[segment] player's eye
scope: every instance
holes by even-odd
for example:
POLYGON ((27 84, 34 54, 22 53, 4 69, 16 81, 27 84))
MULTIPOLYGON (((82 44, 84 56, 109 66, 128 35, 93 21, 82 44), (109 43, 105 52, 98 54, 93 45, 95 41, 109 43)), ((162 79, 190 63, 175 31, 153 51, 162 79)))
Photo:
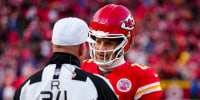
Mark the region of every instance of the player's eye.
POLYGON ((100 40, 96 40, 96 44, 101 44, 101 41, 100 40))
POLYGON ((105 45, 113 45, 113 43, 112 42, 109 42, 105 43, 105 45))

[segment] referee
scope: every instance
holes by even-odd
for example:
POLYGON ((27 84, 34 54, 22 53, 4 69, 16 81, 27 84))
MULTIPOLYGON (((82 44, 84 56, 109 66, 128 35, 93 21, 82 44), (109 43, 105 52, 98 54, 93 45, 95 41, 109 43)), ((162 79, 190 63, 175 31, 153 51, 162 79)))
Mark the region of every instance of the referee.
POLYGON ((53 47, 53 52, 52 56, 49 60, 48 65, 27 79, 17 90, 14 97, 14 100, 118 100, 112 88, 110 83, 105 78, 95 75, 91 74, 80 69, 80 62, 82 62, 85 54, 86 47, 86 43, 88 36, 88 27, 86 23, 82 20, 78 18, 72 17, 67 17, 69 18, 64 18, 57 21, 54 26, 53 31, 52 39, 53 47))

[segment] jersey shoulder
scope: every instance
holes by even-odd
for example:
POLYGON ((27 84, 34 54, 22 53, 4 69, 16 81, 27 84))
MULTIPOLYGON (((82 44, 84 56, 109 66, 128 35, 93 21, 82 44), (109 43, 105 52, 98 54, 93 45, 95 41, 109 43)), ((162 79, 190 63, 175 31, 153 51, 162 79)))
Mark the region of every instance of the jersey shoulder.
POLYGON ((132 63, 131 66, 132 68, 135 72, 136 73, 134 77, 135 77, 137 82, 136 87, 137 88, 134 98, 136 99, 140 99, 147 98, 153 100, 158 99, 160 98, 162 94, 162 90, 160 84, 160 80, 158 75, 155 70, 151 67, 141 64, 132 63), (157 99, 156 98, 154 97, 157 97, 157 99))
POLYGON ((84 59, 83 64, 87 64, 94 63, 93 60, 94 59, 88 59, 86 60, 85 61, 84 59))
POLYGON ((141 64, 134 63, 128 62, 126 62, 126 64, 130 70, 131 72, 135 73, 138 77, 139 78, 143 78, 154 77, 158 77, 158 75, 155 70, 151 67, 141 64))
POLYGON ((92 67, 93 66, 97 66, 93 61, 92 59, 88 59, 84 61, 83 62, 81 66, 82 69, 84 69, 88 67, 88 66, 92 67))

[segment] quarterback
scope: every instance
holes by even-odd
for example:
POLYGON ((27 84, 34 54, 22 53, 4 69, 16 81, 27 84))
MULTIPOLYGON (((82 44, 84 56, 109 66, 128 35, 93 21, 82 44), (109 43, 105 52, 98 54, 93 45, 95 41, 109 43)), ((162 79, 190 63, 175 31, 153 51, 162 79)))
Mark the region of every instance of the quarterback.
POLYGON ((88 40, 90 49, 90 55, 92 59, 85 60, 81 67, 82 69, 89 72, 102 75, 107 78, 111 83, 116 93, 120 100, 159 100, 162 94, 162 90, 160 86, 160 80, 157 74, 153 68, 140 64, 125 61, 124 55, 128 50, 133 43, 134 36, 135 32, 135 22, 133 17, 130 11, 126 7, 119 5, 110 4, 103 7, 97 11, 94 15, 90 24, 90 28, 89 35, 90 40, 88 40))

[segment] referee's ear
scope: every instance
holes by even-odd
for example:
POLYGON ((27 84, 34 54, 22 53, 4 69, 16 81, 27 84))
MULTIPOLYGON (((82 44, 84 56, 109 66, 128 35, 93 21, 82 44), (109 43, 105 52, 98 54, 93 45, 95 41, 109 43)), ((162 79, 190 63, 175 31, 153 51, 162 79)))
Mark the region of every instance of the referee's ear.
POLYGON ((85 57, 86 51, 86 43, 82 43, 81 45, 80 43, 79 50, 79 58, 81 63, 82 63, 85 57))

